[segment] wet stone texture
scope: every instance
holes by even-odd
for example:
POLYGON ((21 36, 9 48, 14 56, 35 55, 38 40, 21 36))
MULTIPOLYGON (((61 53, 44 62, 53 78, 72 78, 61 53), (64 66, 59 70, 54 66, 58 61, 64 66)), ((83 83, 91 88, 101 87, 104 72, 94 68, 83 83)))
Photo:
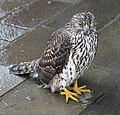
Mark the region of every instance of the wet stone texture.
POLYGON ((4 16, 5 15, 5 11, 3 11, 0 7, 0 18, 4 16))
POLYGON ((0 0, 0 17, 1 19, 4 15, 5 17, 6 12, 2 9, 2 6, 4 2, 4 0, 0 0))
POLYGON ((118 86, 114 87, 114 89, 113 89, 109 92, 108 92, 104 95, 102 99, 99 100, 94 104, 83 112, 84 113, 78 114, 81 115, 119 115, 120 113, 120 84, 119 82, 118 86))
POLYGON ((5 67, 0 65, 0 97, 6 93, 6 92, 10 90, 17 85, 22 82, 25 78, 19 77, 18 79, 18 77, 14 75, 10 75, 8 69, 5 67))
POLYGON ((27 29, 23 29, 16 27, 8 25, 5 25, 0 23, 0 51, 2 49, 6 46, 11 42, 20 36, 26 33, 27 32, 29 31, 27 29))
POLYGON ((52 35, 51 34, 54 30, 55 29, 51 28, 40 27, 38 28, 37 29, 33 31, 28 34, 27 34, 23 37, 21 37, 16 41, 15 42, 10 44, 9 48, 6 51, 6 49, 2 51, 1 50, 0 57, 0 64, 5 65, 7 65, 15 63, 19 63, 25 61, 29 61, 40 57, 41 55, 41 54, 45 48, 47 43, 48 38, 52 35))
POLYGON ((54 1, 58 1, 63 2, 70 3, 74 4, 81 1, 82 0, 51 0, 54 1))
POLYGON ((9 94, 4 96, 4 98, 1 98, 0 101, 0 112, 4 115, 4 114, 7 115, 48 115, 78 115, 80 111, 80 110, 84 109, 84 105, 79 104, 81 103, 77 103, 75 102, 70 100, 68 104, 65 103, 65 97, 60 95, 59 93, 52 94, 49 89, 44 89, 38 88, 38 87, 33 81, 29 80, 28 80, 21 84, 10 92, 9 93, 9 94))
POLYGON ((37 2, 35 2, 28 7, 23 9, 19 12, 16 13, 16 11, 13 15, 7 16, 9 17, 5 19, 4 22, 7 23, 21 26, 31 28, 35 27, 48 20, 54 16, 55 15, 57 15, 57 13, 64 9, 65 9, 70 5, 69 3, 65 3, 57 1, 51 1, 51 2, 48 0, 41 0, 37 2))
POLYGON ((13 11, 17 12, 15 11, 20 11, 21 7, 26 7, 30 5, 30 3, 31 5, 33 1, 34 2, 38 0, 0 0, 0 18, 1 18, 6 15, 13 12, 13 11))
POLYGON ((48 22, 45 24, 44 25, 56 28, 59 28, 65 25, 72 16, 77 13, 82 12, 86 12, 84 11, 91 12, 95 15, 95 16, 97 24, 97 28, 99 29, 101 28, 108 22, 116 17, 120 11, 120 1, 118 0, 82 0, 82 1, 70 7, 64 11, 60 15, 53 18, 48 22))

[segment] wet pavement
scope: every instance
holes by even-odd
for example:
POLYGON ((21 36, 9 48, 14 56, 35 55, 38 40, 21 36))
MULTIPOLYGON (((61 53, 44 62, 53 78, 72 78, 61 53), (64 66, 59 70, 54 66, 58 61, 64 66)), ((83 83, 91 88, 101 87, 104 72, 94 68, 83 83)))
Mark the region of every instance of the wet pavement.
POLYGON ((40 25, 40 27, 33 31, 32 31, 29 33, 23 36, 18 38, 14 43, 10 43, 7 49, 3 51, 1 56, 0 57, 0 63, 3 65, 8 65, 14 63, 19 63, 24 61, 33 60, 31 59, 36 59, 40 56, 44 49, 45 49, 47 40, 53 31, 55 31, 55 29, 53 28, 45 27, 41 27, 40 25), (7 60, 5 61, 2 60, 7 60))
POLYGON ((61 2, 57 1, 51 1, 51 2, 48 0, 41 0, 39 1, 34 3, 28 7, 26 7, 23 9, 20 10, 22 11, 16 12, 8 17, 4 20, 5 23, 17 25, 29 28, 33 28, 35 25, 35 27, 45 22, 51 18, 55 15, 62 10, 67 8, 67 7, 71 5, 68 3, 61 2))
POLYGON ((20 83, 26 79, 22 77, 18 77, 14 75, 10 74, 9 73, 8 69, 5 67, 0 65, 0 96, 6 95, 4 94, 9 91, 20 83))
POLYGON ((74 115, 78 114, 83 115, 120 115, 120 101, 119 97, 120 93, 120 49, 120 4, 119 0, 99 0, 101 1, 95 0, 50 0, 25 0, 27 1, 19 0, 14 0, 10 1, 4 0, 0 2, 0 115, 29 115, 48 115, 46 114, 55 115, 74 115), (79 80, 79 85, 87 85, 92 91, 92 98, 85 103, 76 103, 71 100, 66 105, 64 97, 60 96, 59 93, 51 94, 49 90, 40 89, 35 82, 31 79, 27 79, 27 76, 23 77, 11 75, 8 74, 8 70, 4 67, 14 63, 19 63, 24 61, 28 61, 33 59, 37 59, 41 54, 46 46, 47 39, 48 39, 52 32, 58 28, 63 26, 72 16, 74 14, 82 11, 89 11, 93 12, 96 18, 97 22, 97 27, 99 30, 99 45, 97 54, 95 59, 92 65, 79 80))
POLYGON ((28 31, 27 29, 23 29, 16 27, 8 25, 2 24, 1 22, 0 27, 1 31, 0 32, 0 50, 4 49, 5 47, 6 46, 11 42, 18 38, 20 36, 24 34, 28 31))

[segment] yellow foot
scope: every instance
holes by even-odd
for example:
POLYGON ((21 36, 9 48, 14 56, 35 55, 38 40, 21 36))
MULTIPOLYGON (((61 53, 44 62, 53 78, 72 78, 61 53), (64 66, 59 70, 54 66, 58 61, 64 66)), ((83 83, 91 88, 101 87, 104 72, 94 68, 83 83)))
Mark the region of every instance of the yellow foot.
POLYGON ((77 93, 70 92, 69 90, 65 88, 64 91, 65 92, 60 92, 61 95, 66 95, 66 103, 67 103, 69 98, 70 98, 75 101, 78 102, 79 102, 77 98, 74 97, 77 97, 77 93))
POLYGON ((85 86, 78 87, 77 79, 74 84, 74 87, 68 87, 69 90, 72 90, 78 94, 81 94, 83 91, 83 93, 88 92, 92 92, 88 89, 84 89, 87 87, 85 86))

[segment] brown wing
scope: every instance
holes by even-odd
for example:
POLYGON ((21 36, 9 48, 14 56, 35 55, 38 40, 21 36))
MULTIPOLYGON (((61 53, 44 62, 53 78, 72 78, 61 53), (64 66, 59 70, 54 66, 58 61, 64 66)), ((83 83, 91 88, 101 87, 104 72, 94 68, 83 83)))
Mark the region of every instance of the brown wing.
POLYGON ((48 41, 47 47, 43 54, 42 55, 39 61, 39 65, 38 70, 40 74, 39 79, 43 82, 47 83, 48 84, 52 78, 53 78, 55 74, 60 72, 63 66, 64 66, 68 59, 70 52, 71 47, 70 40, 70 36, 68 32, 64 29, 60 29, 56 31, 52 34, 52 35, 50 39, 48 41))

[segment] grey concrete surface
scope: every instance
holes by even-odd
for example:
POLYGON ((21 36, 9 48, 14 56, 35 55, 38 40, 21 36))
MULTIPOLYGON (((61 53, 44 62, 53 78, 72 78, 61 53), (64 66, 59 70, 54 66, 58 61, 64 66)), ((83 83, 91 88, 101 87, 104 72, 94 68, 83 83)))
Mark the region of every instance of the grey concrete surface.
POLYGON ((11 42, 13 41, 22 35, 28 32, 28 30, 27 29, 23 29, 9 25, 7 25, 0 23, 0 50, 4 49, 5 47, 6 46, 11 42))
POLYGON ((10 74, 9 75, 9 70, 5 67, 0 65, 0 98, 2 96, 7 92, 13 88, 20 83, 26 79, 23 77, 18 77, 14 75, 10 74))
POLYGON ((7 49, 3 50, 0 54, 1 54, 0 57, 0 64, 4 65, 8 65, 16 63, 19 63, 25 61, 29 61, 37 58, 40 57, 41 54, 45 48, 47 43, 47 40, 50 36, 53 31, 55 31, 55 29, 53 28, 44 27, 40 27, 35 30, 21 37, 13 43, 10 43, 7 49))
POLYGON ((58 1, 63 2, 70 3, 74 4, 81 1, 82 0, 51 0, 54 1, 58 1))
POLYGON ((23 115, 33 114, 37 115, 42 114, 40 115, 45 115, 49 113, 51 115, 74 115, 79 113, 82 112, 81 114, 86 115, 106 115, 108 114, 113 115, 118 113, 118 115, 120 111, 118 111, 119 107, 119 95, 120 77, 119 79, 120 71, 120 64, 119 59, 120 53, 119 48, 120 40, 119 38, 120 34, 119 29, 120 31, 120 20, 118 20, 111 25, 105 28, 101 31, 99 33, 99 46, 97 54, 96 59, 88 71, 86 71, 83 77, 81 77, 79 81, 80 85, 82 85, 86 84, 90 88, 93 93, 93 97, 90 101, 90 106, 85 104, 73 102, 71 99, 67 105, 65 102, 65 98, 61 96, 57 93, 53 94, 50 93, 50 90, 41 89, 31 80, 30 79, 26 81, 1 98, 0 108, 1 108, 1 114, 16 115, 14 114, 23 115), (111 111, 110 111, 112 107, 113 107, 112 113, 111 111), (112 42, 114 40, 116 43, 112 42), (112 52, 112 57, 111 55, 112 52))
POLYGON ((33 4, 31 3, 38 0, 0 0, 0 18, 2 18, 7 14, 9 14, 15 11, 19 11, 21 7, 26 7, 30 5, 31 4, 33 4))
MULTIPOLYGON (((27 80, 7 93, 0 98, 0 114, 3 115, 29 115, 27 114, 34 115, 48 115, 46 114, 55 115, 73 115, 78 114, 89 115, 108 115, 114 115, 120 114, 119 107, 120 103, 119 102, 119 97, 120 91, 119 93, 120 79, 119 77, 120 73, 120 35, 120 7, 119 0, 105 0, 107 1, 99 0, 101 1, 93 0, 84 0, 72 2, 71 0, 57 0, 58 2, 55 0, 51 1, 46 0, 41 4, 46 7, 39 13, 43 7, 39 8, 41 1, 35 1, 31 0, 24 4, 24 2, 21 3, 21 7, 19 9, 19 0, 15 2, 15 6, 10 6, 10 15, 2 8, 3 15, 0 8, 1 21, 4 26, 9 25, 22 30, 24 33, 24 26, 33 29, 25 34, 21 34, 19 38, 15 40, 14 38, 10 37, 11 42, 5 48, 0 51, 0 64, 5 66, 13 63, 17 63, 34 59, 38 59, 46 46, 47 40, 51 34, 56 28, 61 27, 77 12, 85 11, 89 11, 93 12, 96 18, 97 22, 97 28, 100 29, 99 34, 99 45, 97 54, 95 59, 92 65, 79 80, 79 85, 87 85, 87 87, 91 89, 93 98, 91 98, 86 104, 80 103, 75 103, 71 99, 67 105, 65 102, 65 97, 60 96, 59 93, 51 94, 50 90, 46 90, 38 88, 37 84, 35 84, 34 80, 30 79, 27 80), (28 7, 24 7, 25 4, 29 4, 28 7), (53 8, 52 13, 49 10, 49 9, 53 8), (113 108, 112 112, 108 110, 113 108), (36 26, 40 26, 36 28, 36 26)), ((4 78, 4 72, 0 77, 1 79, 4 78)), ((13 88, 11 84, 11 87, 8 82, 9 89, 13 88)), ((7 81, 9 81, 10 77, 8 73, 8 77, 7 81)), ((17 86, 21 82, 15 82, 17 86)), ((19 79, 18 75, 14 77, 19 79)), ((9 8, 6 4, 5 8, 9 8)), ((7 3, 10 4, 10 1, 7 3)))
POLYGON ((98 29, 102 28, 105 24, 116 17, 120 12, 120 1, 118 0, 82 0, 82 1, 74 5, 73 5, 65 10, 61 13, 60 14, 60 15, 53 18, 51 20, 44 24, 44 25, 56 28, 60 28, 61 27, 70 20, 71 17, 76 13, 83 12, 81 11, 92 12, 94 14, 97 22, 97 27, 98 29))
POLYGON ((68 3, 61 2, 57 1, 51 1, 51 2, 48 0, 40 0, 38 1, 33 3, 33 4, 26 8, 26 6, 23 10, 22 8, 22 11, 15 13, 12 15, 11 15, 4 20, 4 23, 7 23, 21 26, 31 28, 35 26, 35 27, 51 18, 59 12, 64 9, 68 7, 69 6, 71 5, 68 3))
POLYGON ((38 86, 31 80, 27 80, 29 81, 26 81, 17 87, 0 99, 0 114, 3 115, 48 115, 46 114, 53 115, 77 115, 83 108, 84 110, 84 105, 82 105, 79 103, 78 103, 71 101, 67 105, 65 102, 65 97, 60 96, 60 94, 58 93, 53 94, 49 91, 51 90, 46 90, 38 88, 38 86), (30 101, 28 97, 32 98, 30 99, 30 101))
POLYGON ((120 95, 120 81, 118 85, 117 83, 117 86, 113 88, 110 92, 106 93, 105 94, 102 99, 98 100, 97 101, 97 102, 88 108, 86 109, 80 114, 78 115, 119 115, 120 113, 120 97, 119 99, 120 95))

